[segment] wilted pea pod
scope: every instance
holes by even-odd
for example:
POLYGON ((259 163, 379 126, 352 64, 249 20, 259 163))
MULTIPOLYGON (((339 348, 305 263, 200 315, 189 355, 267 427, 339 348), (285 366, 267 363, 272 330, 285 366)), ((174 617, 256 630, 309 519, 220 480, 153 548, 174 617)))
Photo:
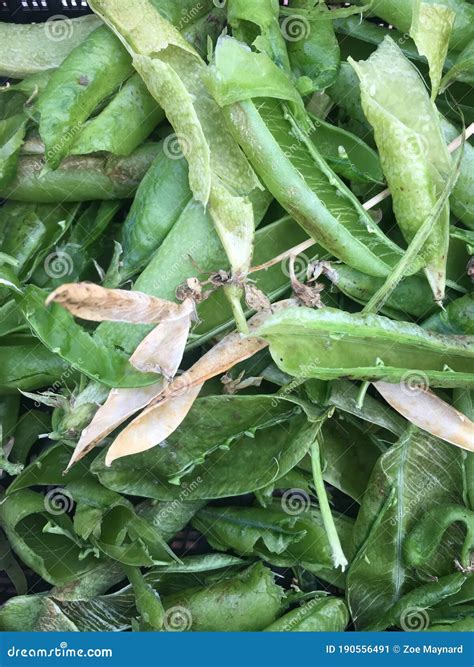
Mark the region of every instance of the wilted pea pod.
POLYGON ((73 50, 62 64, 52 75, 45 89, 38 99, 36 107, 40 115, 39 133, 45 144, 45 157, 48 165, 54 169, 58 167, 63 158, 67 156, 71 147, 85 122, 100 102, 117 89, 133 72, 131 58, 120 42, 104 25, 92 32, 85 41, 73 50))
POLYGON ((330 308, 315 311, 308 308, 290 308, 273 315, 252 334, 268 341, 273 359, 282 370, 296 377, 314 377, 322 379, 332 379, 346 377, 368 381, 381 380, 391 383, 402 382, 418 375, 432 386, 456 387, 469 386, 474 382, 474 338, 469 336, 447 336, 428 332, 416 325, 403 322, 395 322, 382 316, 353 314, 330 308))
POLYGON ((31 74, 58 67, 73 49, 86 39, 88 35, 100 25, 100 21, 94 16, 85 16, 80 18, 59 20, 42 23, 20 24, 0 23, 0 76, 15 78, 23 78, 31 74))
MULTIPOLYGON (((444 141, 435 105, 429 98, 422 79, 417 71, 405 57, 392 39, 387 37, 367 61, 350 61, 361 81, 361 98, 364 111, 373 128, 384 172, 392 195, 394 212, 399 226, 408 242, 412 241, 417 231, 430 214, 440 196, 451 167, 451 160, 444 141), (403 95, 393 96, 394 76, 403 95), (409 111, 404 101, 407 97, 412 101, 409 111)), ((447 256, 449 244, 449 205, 445 205, 421 253, 426 274, 436 300, 440 301, 444 298, 447 256)))
POLYGON ((281 27, 283 35, 287 40, 287 48, 293 74, 298 77, 305 77, 309 84, 304 90, 304 94, 308 94, 317 90, 323 90, 332 84, 337 76, 340 65, 340 49, 334 30, 333 20, 329 8, 324 4, 316 4, 311 0, 292 0, 290 10, 296 9, 295 13, 282 18, 281 27), (299 9, 310 11, 308 17, 303 13, 297 14, 299 9))
MULTIPOLYGON (((416 0, 377 0, 355 0, 355 4, 360 5, 369 5, 370 15, 379 17, 388 23, 393 25, 404 33, 408 33, 411 27, 414 8, 416 0)), ((424 0, 429 4, 436 4, 447 7, 453 10, 456 15, 449 45, 450 49, 459 50, 463 49, 470 40, 474 38, 474 7, 464 0, 424 0)))
POLYGON ((48 203, 71 202, 131 198, 159 150, 157 144, 150 143, 141 146, 128 157, 103 156, 77 156, 66 159, 57 170, 41 174, 44 164, 42 156, 21 156, 18 162, 18 169, 15 179, 4 189, 0 190, 0 196, 16 201, 48 203))
POLYGON ((316 598, 302 604, 278 619, 264 630, 268 632, 341 632, 345 630, 349 621, 349 614, 346 605, 342 599, 333 597, 326 597, 316 598))
POLYGON ((240 631, 260 631, 274 621, 282 606, 283 590, 275 583, 273 573, 260 562, 236 575, 211 584, 203 588, 197 587, 189 589, 164 597, 163 604, 166 610, 163 630, 168 631, 184 630, 191 631, 240 631))

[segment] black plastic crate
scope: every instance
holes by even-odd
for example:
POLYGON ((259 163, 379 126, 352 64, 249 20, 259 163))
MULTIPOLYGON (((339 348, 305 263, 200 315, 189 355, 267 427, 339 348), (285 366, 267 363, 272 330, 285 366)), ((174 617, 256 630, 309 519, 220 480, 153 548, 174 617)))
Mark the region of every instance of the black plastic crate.
POLYGON ((53 16, 57 17, 61 16, 72 18, 84 15, 90 13, 87 0, 0 0, 0 21, 19 23, 23 23, 42 22, 53 16))

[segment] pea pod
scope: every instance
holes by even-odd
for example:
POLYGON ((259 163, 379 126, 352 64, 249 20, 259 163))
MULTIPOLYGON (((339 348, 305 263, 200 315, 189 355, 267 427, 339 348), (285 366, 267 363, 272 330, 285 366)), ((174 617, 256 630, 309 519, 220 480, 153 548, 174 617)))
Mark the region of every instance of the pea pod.
POLYGON ((23 78, 31 74, 58 67, 73 49, 85 40, 89 34, 99 26, 100 22, 93 15, 72 19, 67 19, 49 23, 13 24, 2 22, 0 26, 0 76, 15 78, 23 78), (57 35, 66 37, 58 40, 57 35))
POLYGON ((117 89, 119 85, 131 75, 133 71, 130 57, 124 48, 116 38, 105 26, 101 26, 89 35, 86 40, 73 50, 58 69, 52 75, 45 89, 38 99, 36 107, 40 115, 39 133, 45 144, 45 155, 47 163, 51 168, 56 169, 71 147, 82 126, 100 102, 117 89))
POLYGON ((348 376, 352 378, 366 380, 383 379, 388 382, 399 382, 411 374, 420 373, 433 387, 440 386, 450 387, 469 386, 474 380, 474 346, 472 337, 461 336, 453 337, 427 332, 416 325, 401 322, 397 323, 381 316, 352 314, 330 308, 314 311, 308 308, 290 308, 271 316, 254 334, 269 341, 272 357, 282 370, 296 377, 316 377, 322 379, 333 379, 348 376))
POLYGON ((80 155, 101 151, 106 151, 116 155, 128 155, 147 138, 155 127, 163 120, 165 116, 163 111, 149 93, 144 83, 137 73, 128 79, 101 113, 85 123, 82 130, 72 146, 69 154, 80 155))
MULTIPOLYGON (((450 198, 451 209, 455 216, 459 218, 469 229, 474 230, 474 148, 467 140, 462 149, 463 153, 461 161, 460 172, 459 176, 450 198)), ((446 142, 451 142, 460 134, 454 125, 449 123, 446 119, 442 118, 441 125, 445 138, 446 142)), ((461 148, 458 148, 453 154, 455 160, 461 148)))
POLYGON ((314 599, 301 605, 278 619, 264 630, 268 632, 340 632, 344 631, 349 621, 349 616, 347 608, 343 600, 338 598, 326 597, 314 599))
MULTIPOLYGON (((259 563, 232 577, 203 588, 194 588, 164 597, 163 604, 172 623, 173 610, 182 609, 181 629, 195 631, 255 631, 262 630, 276 618, 282 603, 283 591, 274 581, 274 576, 270 570, 259 563)), ((169 630, 174 629, 170 622, 169 630)), ((179 628, 179 620, 177 616, 177 623, 179 628)))
POLYGON ((474 294, 470 293, 454 301, 447 305, 445 309, 434 314, 422 324, 425 329, 443 334, 465 334, 470 336, 474 336, 474 294))
MULTIPOLYGON (((443 138, 436 108, 429 98, 421 78, 416 70, 404 56, 393 41, 388 36, 367 61, 351 62, 361 82, 361 96, 363 109, 374 131, 388 185, 391 191, 396 219, 407 241, 411 241, 434 207, 441 194, 451 163, 443 138), (399 97, 393 95, 387 77, 390 69, 392 78, 399 77, 398 87, 413 101, 409 113, 399 97), (400 152, 400 142, 404 148, 400 152)), ((445 205, 422 252, 426 274, 436 300, 444 299, 446 263, 449 242, 449 206, 445 205)))
POLYGON ((121 282, 125 281, 145 266, 164 239, 192 197, 188 182, 188 172, 185 160, 181 159, 176 160, 168 153, 165 139, 165 145, 160 144, 158 154, 139 186, 135 197, 122 229, 122 240, 123 256, 121 260, 121 282))
MULTIPOLYGON (((412 22, 412 18, 413 10, 416 0, 398 0, 394 3, 393 0, 370 0, 366 3, 365 0, 354 0, 357 5, 369 5, 370 14, 377 16, 388 23, 393 25, 404 33, 408 33, 412 22)), ((470 40, 474 38, 474 9, 469 3, 462 0, 424 0, 431 4, 437 4, 452 9, 456 15, 454 25, 449 44, 451 49, 459 50, 463 49, 470 40)))
POLYGON ((72 373, 67 364, 59 357, 38 343, 37 339, 26 337, 8 337, 2 339, 2 345, 0 349, 0 394, 11 394, 21 390, 33 390, 50 386, 56 383, 62 383, 71 377, 72 373))
POLYGON ((331 85, 337 76, 340 65, 340 49, 334 30, 333 20, 329 8, 322 4, 315 5, 311 0, 292 0, 289 11, 296 9, 295 14, 291 14, 282 20, 281 27, 283 34, 288 39, 287 47, 292 69, 295 76, 308 78, 310 85, 304 90, 305 94, 324 89, 331 85), (310 10, 311 14, 307 18, 303 13, 300 17, 296 12, 300 10, 310 10), (294 34, 295 30, 299 38, 295 39, 294 34))
POLYGON ((412 566, 419 567, 433 558, 445 533, 450 526, 456 522, 462 522, 466 528, 466 534, 459 560, 463 566, 468 567, 471 553, 474 548, 474 512, 459 505, 446 505, 441 515, 438 508, 430 508, 424 515, 406 538, 404 545, 404 552, 407 563, 412 566))
POLYGON ((16 201, 52 203, 131 198, 157 153, 157 145, 149 143, 141 146, 129 156, 123 158, 112 156, 79 156, 66 159, 57 170, 42 175, 43 161, 42 156, 25 156, 19 158, 17 175, 7 188, 0 190, 0 196, 16 201))
POLYGON ((241 102, 226 108, 232 130, 257 172, 269 190, 303 228, 327 250, 346 263, 367 273, 380 276, 386 275, 402 251, 384 235, 356 199, 330 169, 314 148, 312 156, 305 144, 292 136, 290 126, 278 104, 270 100, 259 101, 258 108, 250 101, 241 102))

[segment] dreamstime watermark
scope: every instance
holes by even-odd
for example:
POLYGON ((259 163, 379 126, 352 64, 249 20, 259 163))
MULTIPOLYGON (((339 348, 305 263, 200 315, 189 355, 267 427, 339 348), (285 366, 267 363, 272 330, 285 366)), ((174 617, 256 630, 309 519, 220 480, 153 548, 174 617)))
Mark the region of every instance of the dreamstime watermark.
MULTIPOLYGON (((305 273, 310 265, 310 259, 303 253, 299 253, 297 257, 294 258, 294 274, 297 276, 305 273)), ((281 269, 283 274, 287 277, 291 277, 290 264, 291 258, 288 257, 281 261, 281 269)))
POLYGON ((43 265, 45 273, 52 279, 60 279, 72 274, 74 267, 74 263, 72 257, 67 253, 61 250, 57 250, 51 253, 46 257, 43 265))
POLYGON ((410 397, 414 397, 428 391, 430 385, 428 376, 424 373, 420 371, 407 371, 401 378, 400 383, 401 389, 403 393, 410 397))
POLYGON ((292 516, 296 516, 306 512, 311 505, 311 501, 307 492, 302 489, 293 488, 284 492, 281 498, 281 506, 284 512, 292 516))
POLYGON ((159 528, 168 517, 178 512, 183 502, 185 502, 192 493, 197 489, 202 482, 202 477, 198 476, 191 482, 189 484, 183 483, 181 492, 177 498, 169 502, 166 506, 162 508, 154 518, 153 523, 155 527, 159 528))
POLYGON ((183 632, 188 631, 191 629, 193 621, 191 611, 183 606, 173 606, 165 612, 163 627, 164 631, 175 632, 183 632))
POLYGON ((44 505, 45 509, 48 513, 56 516, 70 512, 75 504, 71 493, 65 488, 61 488, 57 487, 50 490, 45 494, 44 501, 44 505))
POLYGON ((407 632, 417 632, 425 630, 429 627, 430 619, 427 610, 419 607, 411 607, 413 608, 408 608, 403 611, 400 617, 400 627, 407 632))
POLYGON ((16 658, 21 657, 42 658, 46 657, 68 658, 72 657, 87 658, 112 658, 113 654, 112 649, 108 648, 91 648, 87 649, 79 648, 69 648, 67 642, 63 641, 59 646, 52 648, 17 648, 13 645, 8 648, 7 653, 8 657, 16 658))
POLYGON ((203 3, 199 2, 188 10, 182 8, 182 16, 177 25, 177 29, 181 31, 184 28, 191 22, 192 22, 203 8, 203 3))
POLYGON ((56 42, 66 41, 72 37, 74 30, 74 25, 71 19, 63 15, 54 15, 49 17, 44 24, 44 28, 47 39, 56 42))
POLYGON ((295 15, 286 16, 281 22, 280 29, 285 40, 291 42, 295 42, 306 39, 310 36, 311 30, 311 25, 307 18, 301 15, 295 15))
POLYGON ((188 155, 191 148, 189 140, 186 136, 178 133, 173 133, 166 137, 163 143, 163 150, 165 155, 170 159, 179 160, 188 155))

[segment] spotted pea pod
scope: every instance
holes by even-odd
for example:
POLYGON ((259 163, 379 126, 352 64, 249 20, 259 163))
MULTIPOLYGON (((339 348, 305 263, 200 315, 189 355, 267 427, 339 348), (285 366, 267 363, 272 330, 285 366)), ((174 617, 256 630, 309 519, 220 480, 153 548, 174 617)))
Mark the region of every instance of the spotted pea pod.
POLYGON ((411 374, 421 373, 433 387, 468 387, 474 384, 474 338, 470 336, 448 336, 429 332, 414 324, 393 321, 381 316, 349 313, 330 308, 314 311, 308 308, 291 308, 271 316, 254 334, 269 341, 271 355, 281 370, 295 377, 315 377, 321 379, 349 378, 368 381, 379 380, 398 384, 411 374))
POLYGON ((110 155, 88 156, 73 156, 63 161, 60 167, 56 170, 43 173, 44 159, 43 155, 30 155, 20 156, 16 176, 6 187, 0 190, 0 196, 15 201, 43 203, 58 203, 132 198, 138 186, 157 154, 157 144, 149 143, 141 146, 127 157, 118 157, 110 155))

